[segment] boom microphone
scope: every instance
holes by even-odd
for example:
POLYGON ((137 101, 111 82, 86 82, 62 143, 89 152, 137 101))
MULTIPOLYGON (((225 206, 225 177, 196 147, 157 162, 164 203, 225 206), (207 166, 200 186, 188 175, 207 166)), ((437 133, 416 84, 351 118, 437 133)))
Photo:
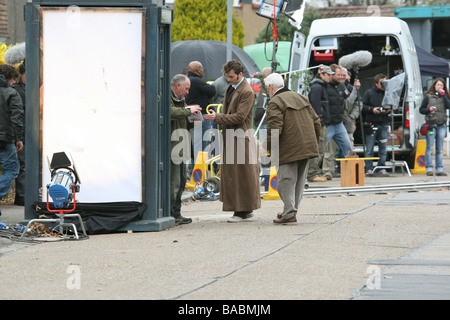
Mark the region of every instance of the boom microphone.
POLYGON ((357 68, 366 66, 370 64, 372 60, 372 54, 368 51, 360 50, 362 51, 357 51, 351 54, 346 55, 341 57, 338 62, 340 66, 341 66, 347 69, 357 69, 357 68))
POLYGON ((5 62, 8 64, 14 65, 21 62, 25 59, 26 53, 25 46, 25 42, 18 44, 11 47, 5 52, 4 57, 5 62))

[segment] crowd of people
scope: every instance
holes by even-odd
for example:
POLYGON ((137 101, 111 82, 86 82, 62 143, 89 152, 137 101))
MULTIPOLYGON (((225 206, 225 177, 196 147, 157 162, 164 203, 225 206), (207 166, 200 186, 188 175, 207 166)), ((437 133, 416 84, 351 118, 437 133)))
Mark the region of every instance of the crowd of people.
MULTIPOLYGON (((261 151, 277 166, 278 192, 284 204, 283 211, 276 215, 273 223, 285 223, 296 222, 296 216, 306 180, 313 182, 325 182, 339 175, 335 159, 346 156, 353 150, 356 120, 362 116, 365 145, 365 155, 370 158, 374 156, 374 145, 378 146, 378 166, 386 166, 390 111, 383 109, 382 102, 385 90, 382 84, 387 78, 384 74, 374 75, 374 85, 359 98, 360 84, 358 78, 350 85, 351 73, 337 64, 319 66, 315 78, 311 81, 308 96, 301 95, 288 89, 284 77, 268 68, 263 69, 263 94, 256 95, 245 76, 242 63, 233 59, 224 64, 222 70, 223 75, 210 84, 202 79, 204 70, 200 61, 192 61, 185 71, 171 78, 171 129, 180 133, 179 139, 171 143, 172 156, 171 167, 171 214, 178 224, 191 223, 192 219, 181 216, 181 197, 198 152, 208 147, 213 139, 212 129, 220 127, 223 143, 220 167, 220 199, 223 203, 223 210, 234 212, 228 222, 236 222, 251 218, 254 210, 261 207, 260 184, 260 161, 261 151), (205 110, 209 104, 221 104, 224 108, 219 112, 205 110), (253 133, 254 127, 263 128, 259 136, 260 149, 253 133), (187 119, 196 115, 197 120, 192 122, 187 119), (277 151, 276 156, 270 153, 273 149, 277 151), (254 103, 263 97, 262 103, 254 103)), ((15 180, 15 204, 24 206, 24 180, 25 162, 24 158, 25 124, 25 61, 17 68, 7 64, 0 65, 0 161, 2 172, 0 179, 0 199, 7 195, 15 180)), ((444 79, 437 78, 426 93, 419 111, 424 114, 427 125, 425 158, 427 175, 447 176, 443 166, 443 142, 447 132, 447 112, 450 108, 450 95, 444 79), (433 149, 435 149, 435 169, 433 174, 433 149)), ((366 175, 374 176, 372 160, 366 160, 366 175)), ((389 174, 383 169, 378 174, 385 177, 389 174)))
MULTIPOLYGON (((238 60, 230 60, 222 68, 223 75, 210 85, 202 80, 203 65, 197 61, 191 62, 187 73, 175 76, 172 80, 172 130, 180 127, 180 114, 184 120, 192 114, 202 113, 203 123, 196 124, 202 131, 202 152, 212 138, 204 133, 220 125, 223 138, 223 153, 221 159, 220 199, 223 203, 223 210, 234 212, 228 222, 237 222, 253 217, 253 211, 261 207, 260 192, 260 170, 258 161, 251 160, 263 155, 270 157, 271 165, 276 164, 278 180, 278 192, 283 202, 283 210, 275 216, 274 223, 296 223, 296 216, 306 181, 324 182, 340 175, 336 159, 352 154, 357 119, 362 118, 363 135, 366 157, 373 158, 375 145, 378 145, 378 164, 382 169, 375 175, 384 176, 390 175, 382 168, 386 166, 390 111, 383 108, 382 102, 385 92, 382 82, 388 79, 384 74, 375 74, 373 86, 360 97, 359 90, 361 85, 357 77, 351 84, 352 75, 348 70, 336 64, 319 66, 315 78, 311 81, 308 96, 301 95, 288 89, 284 78, 267 67, 263 72, 264 95, 257 95, 256 99, 264 97, 264 103, 255 103, 255 93, 243 75, 243 66, 238 60), (260 147, 258 152, 253 131, 255 127, 267 129, 259 137, 260 147), (206 111, 206 104, 223 104, 222 112, 206 111), (242 136, 226 134, 227 130, 253 133, 242 136), (176 78, 184 84, 182 92, 177 88, 176 78), (239 143, 243 143, 244 149, 238 149, 239 143), (271 153, 272 149, 277 151, 276 157, 271 153), (238 162, 241 155, 245 161, 238 162)), ((438 78, 426 94, 420 110, 425 115, 431 129, 427 135, 427 174, 432 174, 433 169, 431 156, 434 142, 436 142, 436 175, 445 175, 442 164, 442 146, 446 131, 446 110, 450 108, 449 94, 444 81, 438 78)), ((184 190, 183 169, 172 167, 172 180, 177 182, 173 191, 172 214, 179 223, 190 223, 191 219, 183 217, 180 212, 181 194, 184 190)), ((368 159, 365 166, 367 176, 375 176, 373 161, 368 159)))

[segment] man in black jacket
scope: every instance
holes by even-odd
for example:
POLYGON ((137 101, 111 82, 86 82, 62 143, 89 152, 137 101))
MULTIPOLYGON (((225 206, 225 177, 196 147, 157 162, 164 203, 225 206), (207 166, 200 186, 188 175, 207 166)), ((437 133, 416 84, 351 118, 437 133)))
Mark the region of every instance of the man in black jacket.
MULTIPOLYGON (((204 69, 201 63, 197 61, 193 61, 189 63, 188 70, 188 77, 192 83, 188 94, 186 95, 185 100, 187 105, 200 105, 202 115, 206 114, 206 109, 208 105, 212 103, 212 99, 216 93, 216 89, 214 85, 211 85, 202 80, 204 69)), ((199 122, 194 124, 193 143, 193 154, 192 152, 193 162, 196 161, 197 153, 205 150, 210 143, 211 136, 204 134, 213 127, 213 121, 202 120, 201 126, 199 122)), ((192 170, 193 164, 191 168, 192 170)))
POLYGON ((325 182, 328 180, 323 175, 324 173, 320 165, 323 161, 327 131, 327 125, 329 122, 329 102, 327 90, 328 83, 330 82, 334 73, 329 66, 320 65, 315 78, 310 82, 310 90, 308 97, 313 108, 317 115, 319 116, 321 125, 321 132, 319 144, 319 156, 311 159, 309 162, 308 175, 307 177, 308 181, 317 182, 325 182))
POLYGON ((8 193, 14 180, 17 176, 19 172, 19 162, 17 157, 17 153, 22 151, 23 147, 24 130, 23 125, 23 111, 22 102, 20 97, 16 90, 11 87, 14 83, 17 76, 17 72, 14 67, 7 65, 1 65, 0 68, 0 162, 2 169, 2 174, 0 177, 0 200, 8 193))
POLYGON ((332 176, 335 166, 334 153, 335 151, 330 142, 332 138, 334 140, 344 156, 347 156, 348 152, 352 151, 352 145, 343 122, 344 112, 344 100, 350 97, 351 93, 347 87, 340 81, 341 75, 343 71, 339 65, 333 64, 329 66, 334 73, 327 87, 327 91, 329 100, 329 122, 327 125, 327 136, 326 145, 324 153, 324 158, 323 169, 328 180, 332 180, 332 176))
MULTIPOLYGON (((382 103, 385 91, 381 83, 381 82, 386 80, 386 76, 383 74, 377 74, 374 78, 374 84, 375 86, 365 92, 362 99, 363 105, 362 111, 364 122, 364 129, 366 148, 366 157, 374 157, 374 146, 376 141, 378 145, 378 155, 379 157, 378 166, 385 166, 387 155, 387 144, 389 133, 389 115, 390 110, 384 110, 382 107, 382 103)), ((366 160, 366 175, 371 176, 373 175, 373 160, 366 160)), ((383 168, 379 174, 386 177, 388 174, 383 168)))
MULTIPOLYGON (((15 180, 15 199, 14 204, 22 206, 24 205, 25 185, 25 148, 23 151, 18 154, 18 158, 20 166, 19 174, 15 180)), ((19 94, 21 98, 23 108, 25 113, 25 103, 26 87, 25 60, 18 66, 19 77, 19 81, 12 86, 19 94)), ((24 119, 26 118, 24 113, 24 119)), ((24 123, 24 129, 25 127, 25 121, 24 123)))

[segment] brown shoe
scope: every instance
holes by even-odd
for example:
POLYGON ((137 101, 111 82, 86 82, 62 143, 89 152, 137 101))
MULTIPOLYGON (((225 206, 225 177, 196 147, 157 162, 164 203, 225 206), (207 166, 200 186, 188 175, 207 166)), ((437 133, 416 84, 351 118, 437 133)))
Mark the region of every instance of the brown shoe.
MULTIPOLYGON (((279 218, 273 220, 274 223, 277 224, 294 223, 298 222, 297 221, 296 216, 293 216, 293 217, 286 219, 279 219, 279 218)), ((278 217, 278 215, 276 216, 278 217)))
POLYGON ((327 178, 325 177, 317 176, 313 178, 312 181, 313 182, 327 182, 327 178))

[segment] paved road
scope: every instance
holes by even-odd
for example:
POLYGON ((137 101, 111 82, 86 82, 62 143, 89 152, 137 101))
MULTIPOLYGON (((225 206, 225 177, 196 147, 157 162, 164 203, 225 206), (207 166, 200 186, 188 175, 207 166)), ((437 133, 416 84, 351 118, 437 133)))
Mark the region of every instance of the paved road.
MULTIPOLYGON (((106 299, 231 300, 252 299, 286 300, 309 299, 450 299, 450 190, 444 189, 431 191, 366 194, 347 196, 306 197, 302 202, 297 225, 273 225, 272 220, 282 207, 281 200, 263 200, 262 206, 249 221, 235 224, 226 223, 230 214, 222 211, 220 201, 188 203, 182 207, 183 214, 193 218, 193 223, 158 232, 91 235, 87 240, 29 244, 25 244, 0 238, 0 299, 106 299)), ((388 178, 367 178, 366 185, 429 181, 449 181, 449 177, 406 176, 398 173, 388 178)), ((3 214, 0 221, 10 224, 23 220, 23 207, 9 206, 1 208, 3 214)), ((314 183, 311 187, 339 186, 339 178, 325 183, 314 183)), ((446 168, 450 168, 450 159, 446 157, 446 168)))

